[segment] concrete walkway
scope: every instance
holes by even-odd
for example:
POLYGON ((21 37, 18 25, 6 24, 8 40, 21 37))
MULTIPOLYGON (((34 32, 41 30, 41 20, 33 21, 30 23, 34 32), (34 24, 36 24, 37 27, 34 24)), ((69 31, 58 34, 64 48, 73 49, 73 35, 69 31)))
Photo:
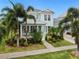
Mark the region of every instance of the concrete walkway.
POLYGON ((42 41, 44 45, 45 45, 47 49, 52 49, 50 48, 54 49, 56 47, 54 47, 46 41, 44 40, 42 41))
POLYGON ((54 47, 45 40, 45 38, 46 34, 43 34, 42 41, 44 45, 45 45, 47 49, 49 49, 53 48, 54 50, 54 47))
POLYGON ((71 49, 77 48, 76 45, 71 45, 73 46, 67 46, 55 48, 53 49, 54 48, 49 49, 45 49, 37 50, 30 51, 18 52, 10 53, 0 54, 0 59, 6 59, 19 57, 28 56, 33 55, 42 54, 46 53, 59 51, 71 49))

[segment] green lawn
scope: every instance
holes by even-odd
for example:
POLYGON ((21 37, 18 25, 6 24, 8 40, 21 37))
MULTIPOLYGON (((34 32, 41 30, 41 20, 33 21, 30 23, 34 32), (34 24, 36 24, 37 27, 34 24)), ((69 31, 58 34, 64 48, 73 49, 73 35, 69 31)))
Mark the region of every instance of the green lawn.
POLYGON ((6 46, 5 48, 1 49, 0 50, 0 55, 2 53, 15 52, 24 51, 28 51, 35 50, 42 49, 46 48, 42 43, 40 44, 33 44, 29 45, 26 47, 12 47, 6 46))
POLYGON ((60 40, 56 42, 48 41, 48 42, 55 47, 59 47, 64 46, 73 45, 73 43, 71 43, 65 40, 60 40))
POLYGON ((32 56, 23 57, 15 58, 16 59, 79 59, 79 57, 72 56, 71 53, 72 50, 67 50, 69 51, 64 51, 51 53, 44 54, 32 56))

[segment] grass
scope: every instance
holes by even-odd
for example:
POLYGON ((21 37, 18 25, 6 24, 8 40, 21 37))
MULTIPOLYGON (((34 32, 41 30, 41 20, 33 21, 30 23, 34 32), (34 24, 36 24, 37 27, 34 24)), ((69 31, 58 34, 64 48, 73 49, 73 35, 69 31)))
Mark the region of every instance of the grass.
POLYGON ((42 43, 40 44, 33 44, 29 45, 26 47, 14 47, 6 46, 4 50, 4 48, 2 49, 0 49, 0 54, 3 53, 14 52, 27 51, 35 50, 42 49, 46 48, 42 43))
POLYGON ((64 46, 73 45, 73 43, 71 43, 65 40, 60 40, 55 42, 49 41, 48 42, 55 47, 59 47, 64 46))
POLYGON ((68 51, 63 51, 51 53, 42 54, 33 56, 28 56, 26 57, 25 55, 25 57, 13 58, 16 59, 79 59, 79 57, 72 56, 71 53, 72 50, 66 50, 68 51))

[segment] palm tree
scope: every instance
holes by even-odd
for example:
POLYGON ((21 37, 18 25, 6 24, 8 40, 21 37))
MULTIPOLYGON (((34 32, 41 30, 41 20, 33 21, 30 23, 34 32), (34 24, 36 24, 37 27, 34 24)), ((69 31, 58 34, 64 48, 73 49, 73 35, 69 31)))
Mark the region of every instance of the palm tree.
POLYGON ((30 5, 27 9, 27 11, 31 11, 29 10, 34 11, 34 8, 31 6, 30 5))
POLYGON ((0 47, 2 50, 5 46, 6 34, 7 36, 6 32, 7 34, 7 27, 1 23, 5 20, 0 20, 0 47))
MULTIPOLYGON (((19 26, 18 16, 19 17, 25 17, 25 12, 24 8, 20 3, 14 4, 9 0, 13 7, 14 8, 9 8, 7 7, 2 9, 2 11, 7 11, 7 13, 3 15, 7 15, 6 16, 7 19, 6 19, 8 22, 8 27, 7 28, 11 29, 9 30, 14 30, 16 33, 19 26)), ((16 45, 19 46, 19 44, 16 45)), ((18 40, 17 39, 17 41, 18 41, 18 40)))
POLYGON ((59 26, 61 29, 62 30, 63 29, 62 33, 66 30, 71 29, 72 36, 75 37, 75 43, 77 44, 77 48, 79 52, 79 10, 76 8, 69 8, 66 16, 63 20, 60 21, 59 26))
POLYGON ((60 21, 59 26, 60 32, 59 30, 61 37, 62 39, 63 37, 63 33, 66 31, 64 30, 68 30, 69 26, 70 25, 65 23, 69 22, 70 19, 69 19, 67 15, 63 20, 60 21), (63 26, 62 24, 63 22, 63 26))
MULTIPOLYGON (((34 11, 34 8, 31 6, 30 5, 27 9, 26 13, 26 17, 24 18, 24 22, 26 22, 26 42, 27 40, 27 19, 33 19, 34 20, 34 24, 36 24, 36 21, 35 16, 31 15, 28 15, 28 13, 30 10, 34 11)), ((35 30, 35 27, 34 28, 35 30)))
POLYGON ((5 27, 1 26, 0 27, 0 45, 2 45, 4 40, 3 37, 6 33, 7 32, 5 27), (2 39, 3 39, 3 40, 2 41, 2 39))
MULTIPOLYGON (((10 0, 9 0, 12 5, 12 8, 7 7, 2 9, 2 12, 7 11, 7 13, 3 14, 0 15, 5 17, 3 18, 6 18, 6 20, 8 24, 5 25, 7 25, 7 29, 12 30, 17 33, 17 29, 19 29, 20 22, 18 20, 19 16, 21 19, 21 17, 25 19, 23 20, 26 21, 26 26, 27 24, 27 18, 33 18, 35 20, 34 16, 30 15, 27 15, 27 12, 25 10, 23 5, 19 3, 15 4, 10 0)), ((19 47, 19 39, 17 39, 17 47, 19 47)), ((18 35, 20 39, 20 34, 18 34, 18 35)), ((4 21, 4 23, 5 23, 5 22, 4 21)))

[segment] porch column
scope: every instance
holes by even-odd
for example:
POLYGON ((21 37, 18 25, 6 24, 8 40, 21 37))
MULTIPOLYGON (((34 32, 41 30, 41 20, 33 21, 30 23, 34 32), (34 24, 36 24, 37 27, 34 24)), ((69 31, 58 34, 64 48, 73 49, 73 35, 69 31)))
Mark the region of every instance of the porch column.
POLYGON ((45 25, 46 32, 47 34, 48 30, 47 25, 46 27, 45 25))
POLYGON ((44 26, 45 30, 45 35, 46 33, 46 26, 44 26))
POLYGON ((22 24, 20 24, 20 37, 22 37, 22 24))
POLYGON ((38 25, 37 27, 37 31, 39 31, 38 25))
POLYGON ((43 26, 41 24, 41 31, 43 34, 43 26))
POLYGON ((43 35, 45 31, 44 25, 41 25, 41 31, 43 35))
POLYGON ((48 32, 48 25, 47 27, 47 34, 48 32))

